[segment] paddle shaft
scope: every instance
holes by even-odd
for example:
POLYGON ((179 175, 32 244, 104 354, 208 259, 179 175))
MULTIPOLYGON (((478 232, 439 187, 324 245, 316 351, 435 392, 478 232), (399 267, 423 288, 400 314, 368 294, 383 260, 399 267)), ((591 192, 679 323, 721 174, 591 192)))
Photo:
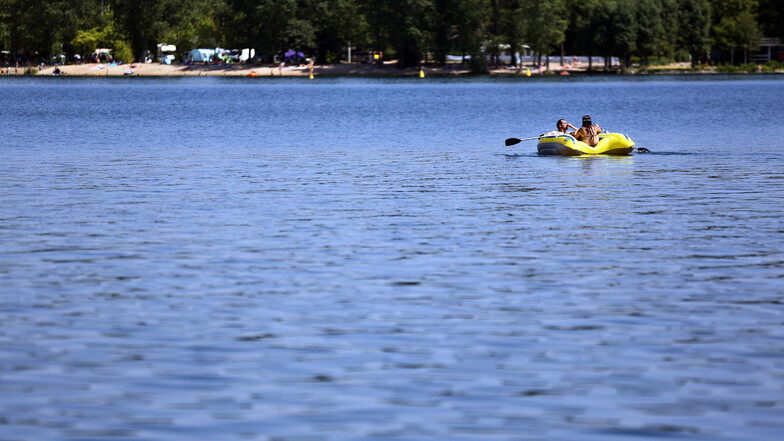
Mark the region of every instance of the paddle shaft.
MULTIPOLYGON (((540 135, 540 136, 521 139, 515 138, 509 138, 505 140, 505 145, 508 146, 514 145, 524 141, 532 140, 536 139, 540 139, 543 135, 540 135)), ((607 133, 607 131, 603 130, 599 133, 607 133)))
POLYGON ((505 144, 508 146, 514 145, 523 141, 525 141, 537 139, 541 138, 541 135, 536 137, 527 138, 523 139, 513 138, 509 138, 505 140, 505 144))

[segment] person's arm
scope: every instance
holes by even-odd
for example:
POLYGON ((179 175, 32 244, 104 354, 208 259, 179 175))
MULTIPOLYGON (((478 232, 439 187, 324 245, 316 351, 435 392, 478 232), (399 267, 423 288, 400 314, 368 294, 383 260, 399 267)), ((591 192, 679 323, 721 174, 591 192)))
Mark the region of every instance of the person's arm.
POLYGON ((597 130, 597 134, 599 134, 603 132, 603 131, 598 124, 596 126, 597 130))
POLYGON ((579 129, 573 125, 569 123, 567 123, 567 127, 568 127, 576 131, 577 130, 579 129))

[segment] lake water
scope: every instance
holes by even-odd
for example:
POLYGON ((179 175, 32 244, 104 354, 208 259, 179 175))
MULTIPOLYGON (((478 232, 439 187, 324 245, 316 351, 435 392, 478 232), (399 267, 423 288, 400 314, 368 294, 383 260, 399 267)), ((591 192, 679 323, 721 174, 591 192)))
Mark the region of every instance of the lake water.
POLYGON ((0 352, 0 440, 629 440, 657 438, 722 441, 781 439, 784 428, 784 139, 784 78, 780 76, 530 79, 146 79, 12 78, 0 80, 0 352), (563 117, 576 126, 587 112, 605 129, 624 133, 654 153, 622 157, 538 157, 534 140, 505 148, 504 138, 537 136, 563 117))

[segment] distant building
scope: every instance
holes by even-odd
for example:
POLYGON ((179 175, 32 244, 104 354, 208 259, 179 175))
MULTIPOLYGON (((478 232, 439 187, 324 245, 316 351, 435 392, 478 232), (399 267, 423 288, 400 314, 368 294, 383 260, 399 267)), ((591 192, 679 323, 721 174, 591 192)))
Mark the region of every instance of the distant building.
POLYGON ((764 63, 772 60, 779 61, 784 61, 784 46, 779 38, 763 38, 760 44, 760 50, 753 52, 749 55, 749 62, 764 63))
POLYGON ((732 65, 738 65, 746 63, 756 63, 763 64, 769 61, 784 61, 784 46, 779 38, 764 38, 760 41, 759 48, 752 51, 742 46, 733 46, 728 50, 712 50, 710 53, 710 58, 714 64, 723 64, 728 63, 732 65))

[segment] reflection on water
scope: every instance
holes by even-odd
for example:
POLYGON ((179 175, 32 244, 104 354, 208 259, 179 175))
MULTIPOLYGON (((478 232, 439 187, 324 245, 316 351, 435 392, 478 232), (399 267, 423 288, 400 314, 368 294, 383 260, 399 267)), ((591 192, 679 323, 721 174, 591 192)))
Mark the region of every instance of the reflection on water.
POLYGON ((778 141, 762 140, 751 150, 734 141, 781 121, 784 83, 778 80, 752 81, 419 82, 405 81, 260 82, 204 80, 69 81, 0 81, 0 93, 9 98, 0 113, 13 134, 0 148, 0 439, 314 439, 478 439, 621 440, 682 437, 704 440, 776 439, 784 431, 782 297, 782 147, 778 141), (631 137, 654 153, 624 157, 539 157, 533 144, 504 148, 505 137, 539 132, 561 117, 580 117, 560 99, 586 88, 609 98, 590 112, 611 127, 628 127, 631 137), (734 115, 733 134, 703 115, 706 94, 723 92, 726 105, 715 111, 734 115), (618 107, 619 91, 640 105, 618 107), (724 137, 725 142, 694 135, 696 129, 724 137), (682 128, 685 117, 710 122, 682 128), (661 114, 661 126, 637 127, 661 114), (741 104, 751 95, 757 106, 741 104))

